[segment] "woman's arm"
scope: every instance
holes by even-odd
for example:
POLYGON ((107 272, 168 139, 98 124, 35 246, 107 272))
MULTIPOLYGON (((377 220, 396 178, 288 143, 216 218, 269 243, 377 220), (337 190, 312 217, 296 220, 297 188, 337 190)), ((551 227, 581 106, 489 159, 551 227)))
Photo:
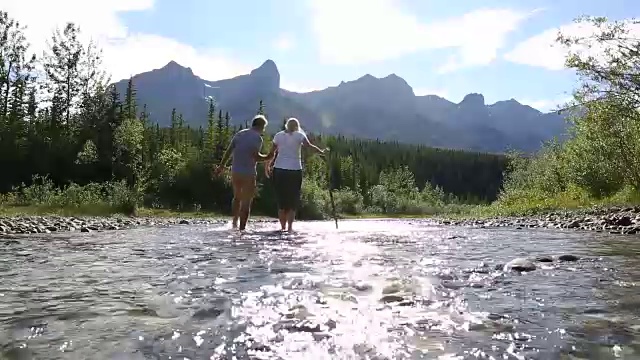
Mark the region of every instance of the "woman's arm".
POLYGON ((307 146, 313 149, 316 153, 323 154, 324 154, 325 150, 326 149, 321 149, 315 145, 310 142, 306 135, 305 135, 303 139, 303 145, 307 146))

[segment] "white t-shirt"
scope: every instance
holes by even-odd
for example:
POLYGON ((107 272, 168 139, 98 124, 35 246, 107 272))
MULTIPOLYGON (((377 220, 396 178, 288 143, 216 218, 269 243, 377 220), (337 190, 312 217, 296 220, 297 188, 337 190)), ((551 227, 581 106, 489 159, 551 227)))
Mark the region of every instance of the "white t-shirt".
POLYGON ((284 131, 280 131, 274 135, 273 143, 277 145, 278 151, 274 166, 276 168, 291 170, 302 170, 301 153, 301 148, 303 143, 307 138, 305 134, 298 131, 288 133, 284 131))

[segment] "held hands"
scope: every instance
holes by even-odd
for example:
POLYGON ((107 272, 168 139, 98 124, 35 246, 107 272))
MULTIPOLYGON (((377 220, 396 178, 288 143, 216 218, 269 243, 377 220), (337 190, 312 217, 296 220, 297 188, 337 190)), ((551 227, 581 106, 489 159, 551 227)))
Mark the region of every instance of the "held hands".
POLYGON ((265 176, 268 178, 270 178, 273 172, 273 164, 268 164, 264 166, 265 176))
POLYGON ((224 171, 225 167, 218 165, 216 166, 215 166, 212 172, 212 175, 215 177, 219 177, 222 173, 224 171))
POLYGON ((328 153, 330 150, 330 148, 328 147, 326 148, 319 153, 319 156, 323 157, 324 159, 325 157, 327 152, 328 153))

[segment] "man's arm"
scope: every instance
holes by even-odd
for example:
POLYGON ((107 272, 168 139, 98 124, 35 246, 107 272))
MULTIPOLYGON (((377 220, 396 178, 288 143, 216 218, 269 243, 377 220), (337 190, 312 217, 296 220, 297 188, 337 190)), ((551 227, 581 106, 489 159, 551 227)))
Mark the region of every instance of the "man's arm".
POLYGON ((256 162, 261 162, 268 161, 272 160, 275 156, 275 151, 273 146, 271 150, 267 155, 261 153, 260 150, 262 146, 263 141, 261 137, 260 140, 259 146, 257 146, 255 151, 253 155, 256 162))
POLYGON ((214 177, 215 176, 219 176, 223 171, 228 161, 232 151, 235 146, 235 135, 234 137, 227 148, 224 154, 220 164, 216 166, 213 170, 214 177))
POLYGON ((273 163, 274 163, 275 156, 277 155, 277 144, 273 143, 272 142, 272 147, 268 155, 267 156, 268 160, 265 161, 264 168, 265 174, 267 178, 270 177, 273 163))
POLYGON ((257 150, 254 154, 254 158, 256 161, 257 162, 261 162, 270 161, 275 157, 275 153, 273 149, 267 154, 263 154, 258 151, 257 150))
POLYGON ((235 136, 234 138, 229 145, 225 151, 225 152, 223 155, 223 157, 219 166, 221 167, 225 167, 228 161, 232 151, 235 145, 235 136))

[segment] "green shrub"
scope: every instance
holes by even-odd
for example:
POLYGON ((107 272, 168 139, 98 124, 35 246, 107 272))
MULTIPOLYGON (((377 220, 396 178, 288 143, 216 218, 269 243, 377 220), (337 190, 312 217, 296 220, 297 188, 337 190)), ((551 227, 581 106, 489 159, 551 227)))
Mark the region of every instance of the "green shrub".
POLYGON ((329 197, 328 190, 319 186, 317 182, 311 179, 304 179, 302 184, 301 193, 301 202, 297 213, 300 219, 313 220, 319 220, 327 218, 330 213, 329 197))
POLYGON ((61 188, 56 187, 52 180, 45 176, 34 176, 31 185, 22 184, 11 192, 0 196, 0 204, 7 206, 34 207, 68 209, 89 209, 93 207, 97 210, 129 213, 133 211, 136 200, 135 195, 127 186, 125 181, 98 183, 91 183, 84 185, 80 185, 73 183, 61 188))

